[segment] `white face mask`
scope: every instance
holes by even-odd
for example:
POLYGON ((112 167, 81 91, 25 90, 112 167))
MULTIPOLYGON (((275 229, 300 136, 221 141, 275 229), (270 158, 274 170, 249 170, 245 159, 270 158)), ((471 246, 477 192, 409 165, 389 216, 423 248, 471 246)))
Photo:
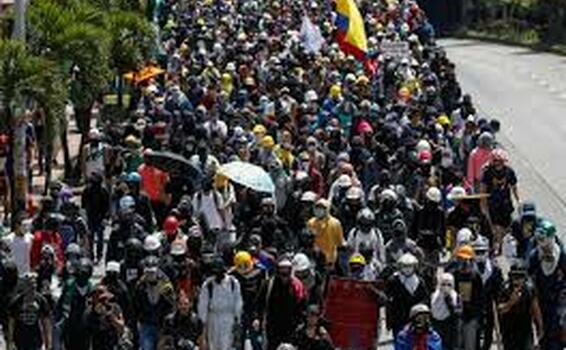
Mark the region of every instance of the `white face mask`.
POLYGON ((314 215, 319 219, 321 219, 325 217, 326 215, 326 210, 322 208, 315 208, 314 211, 314 215))
POLYGON ((442 285, 440 287, 440 291, 444 294, 450 294, 453 289, 453 287, 452 286, 442 285))
POLYGON ((410 276, 414 274, 415 268, 412 266, 405 266, 400 269, 401 274, 403 274, 405 276, 410 276))

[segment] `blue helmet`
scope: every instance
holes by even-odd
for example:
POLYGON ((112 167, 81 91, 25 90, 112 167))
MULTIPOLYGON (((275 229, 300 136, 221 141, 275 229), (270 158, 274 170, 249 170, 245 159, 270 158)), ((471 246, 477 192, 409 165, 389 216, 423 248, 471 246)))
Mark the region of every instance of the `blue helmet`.
POLYGON ((129 183, 136 184, 140 184, 141 180, 141 176, 136 172, 130 172, 126 177, 126 182, 129 183))

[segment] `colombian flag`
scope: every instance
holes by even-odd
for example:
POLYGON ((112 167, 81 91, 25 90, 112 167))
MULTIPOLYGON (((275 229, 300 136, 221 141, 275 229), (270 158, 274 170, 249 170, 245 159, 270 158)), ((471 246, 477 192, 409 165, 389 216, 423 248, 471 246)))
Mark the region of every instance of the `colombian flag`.
POLYGON ((354 0, 336 0, 336 9, 337 15, 335 24, 337 28, 335 34, 336 40, 340 46, 341 50, 347 54, 351 54, 360 61, 366 61, 367 44, 367 40, 365 32, 363 19, 358 9, 354 0))

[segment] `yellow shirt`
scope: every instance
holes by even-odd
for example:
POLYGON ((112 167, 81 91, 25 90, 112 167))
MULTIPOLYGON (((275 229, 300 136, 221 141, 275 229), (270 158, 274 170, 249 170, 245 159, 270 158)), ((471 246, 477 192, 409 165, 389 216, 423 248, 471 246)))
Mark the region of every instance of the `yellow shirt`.
POLYGON ((311 218, 308 223, 308 228, 315 234, 315 245, 321 249, 325 256, 327 264, 334 264, 337 259, 337 248, 343 245, 344 241, 342 225, 339 220, 329 215, 323 219, 311 218))

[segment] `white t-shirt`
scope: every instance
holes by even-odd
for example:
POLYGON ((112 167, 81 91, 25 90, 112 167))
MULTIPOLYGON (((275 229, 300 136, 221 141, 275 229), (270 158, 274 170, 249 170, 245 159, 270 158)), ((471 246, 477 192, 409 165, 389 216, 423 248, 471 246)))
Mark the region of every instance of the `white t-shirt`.
POLYGON ((10 255, 17 267, 19 276, 22 276, 30 271, 30 257, 32 245, 34 237, 31 233, 26 233, 22 236, 19 236, 14 233, 11 233, 5 237, 4 241, 10 250, 10 255))
POLYGON ((193 207, 197 215, 203 215, 210 230, 216 229, 221 230, 225 228, 225 223, 220 213, 220 209, 224 206, 222 196, 218 193, 214 191, 210 191, 210 193, 206 194, 202 192, 195 194, 193 198, 193 207), (216 199, 213 197, 216 196, 216 199))

